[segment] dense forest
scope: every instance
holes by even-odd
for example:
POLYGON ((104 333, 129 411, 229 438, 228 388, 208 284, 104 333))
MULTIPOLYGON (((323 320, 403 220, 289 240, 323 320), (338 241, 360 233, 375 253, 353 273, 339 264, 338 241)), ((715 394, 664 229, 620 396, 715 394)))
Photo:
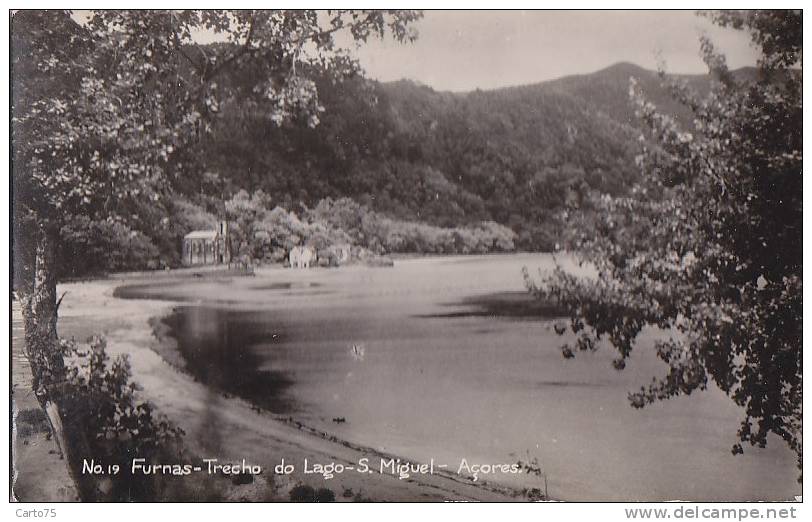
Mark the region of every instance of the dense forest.
POLYGON ((201 150, 201 161, 211 176, 201 179, 200 193, 213 189, 202 184, 217 179, 223 193, 261 189, 289 208, 315 204, 324 197, 350 197, 362 204, 395 217, 447 227, 493 219, 519 233, 518 248, 533 250, 553 248, 558 230, 557 216, 566 204, 574 204, 586 189, 618 194, 635 178, 637 124, 627 95, 630 76, 642 77, 651 91, 662 91, 656 74, 625 63, 594 74, 522 87, 464 93, 438 92, 407 80, 384 84, 359 78, 317 85, 325 110, 317 127, 293 124, 279 127, 252 103, 236 101, 222 109, 222 118, 201 150))
MULTIPOLYGON (((511 249, 552 251, 562 236, 564 209, 581 206, 590 192, 620 194, 640 176, 635 164, 641 128, 628 95, 629 79, 635 76, 641 89, 663 110, 689 122, 685 108, 674 102, 656 73, 623 62, 592 74, 567 77, 532 85, 463 93, 440 92, 407 80, 382 83, 359 77, 315 81, 321 108, 317 122, 292 119, 278 125, 272 111, 243 86, 251 83, 240 76, 229 76, 219 88, 230 93, 222 105, 210 108, 219 114, 194 147, 186 151, 185 175, 178 176, 170 203, 134 205, 132 227, 81 219, 64 227, 60 263, 62 275, 178 265, 180 237, 194 228, 210 228, 218 217, 228 217, 227 203, 240 194, 262 192, 263 213, 281 209, 292 213, 294 220, 313 215, 312 209, 335 200, 354 201, 369 221, 386 219, 389 228, 369 245, 377 253, 406 252, 463 253, 511 249), (96 252, 92 262, 74 263, 76 254, 96 252), (415 236, 420 229, 419 239, 403 240, 404 234, 415 236)), ((685 76, 680 78, 702 93, 708 89, 708 76, 685 76)))

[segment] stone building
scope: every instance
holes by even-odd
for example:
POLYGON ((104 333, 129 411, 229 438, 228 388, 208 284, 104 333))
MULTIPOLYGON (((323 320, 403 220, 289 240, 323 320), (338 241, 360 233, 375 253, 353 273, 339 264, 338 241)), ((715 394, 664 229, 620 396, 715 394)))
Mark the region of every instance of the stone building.
POLYGON ((184 236, 182 248, 182 263, 186 266, 213 265, 230 263, 231 259, 228 231, 228 225, 226 221, 220 221, 215 230, 199 230, 190 232, 184 236))

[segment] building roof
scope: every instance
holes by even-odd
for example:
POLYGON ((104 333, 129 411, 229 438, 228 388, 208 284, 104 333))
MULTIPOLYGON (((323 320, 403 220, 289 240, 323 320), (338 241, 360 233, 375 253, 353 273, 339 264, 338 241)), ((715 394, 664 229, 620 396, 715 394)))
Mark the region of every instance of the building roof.
POLYGON ((213 230, 196 230, 198 231, 193 231, 185 235, 183 239, 216 239, 217 235, 217 231, 213 230))

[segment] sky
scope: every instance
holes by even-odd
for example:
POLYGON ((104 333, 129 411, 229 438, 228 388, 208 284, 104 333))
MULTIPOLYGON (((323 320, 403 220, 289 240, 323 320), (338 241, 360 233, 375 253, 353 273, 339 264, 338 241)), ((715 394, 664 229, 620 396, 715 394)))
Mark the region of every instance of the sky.
MULTIPOLYGON (((755 64, 758 54, 746 32, 718 27, 692 11, 521 11, 425 10, 423 18, 415 24, 419 36, 414 43, 401 44, 389 38, 382 41, 374 39, 354 50, 368 77, 382 81, 409 79, 439 90, 466 91, 535 83, 568 75, 590 73, 620 62, 629 62, 655 70, 660 56, 670 73, 697 74, 708 72, 699 55, 699 36, 706 33, 727 57, 729 66, 733 68, 755 64)), ((214 33, 203 31, 195 34, 196 40, 204 43, 219 39, 214 33)), ((80 23, 87 19, 88 12, 74 10, 74 16, 80 23)), ((338 44, 348 44, 350 38, 338 38, 338 44)))
POLYGON ((390 40, 369 42, 355 52, 370 77, 383 81, 410 79, 439 90, 464 91, 534 83, 567 75, 590 73, 622 61, 629 62, 656 70, 659 55, 663 58, 669 71, 676 73, 703 73, 708 71, 699 57, 699 36, 706 33, 726 55, 731 68, 755 64, 758 55, 746 32, 718 27, 690 11, 427 11, 416 26, 420 37, 413 44, 399 44, 390 40))

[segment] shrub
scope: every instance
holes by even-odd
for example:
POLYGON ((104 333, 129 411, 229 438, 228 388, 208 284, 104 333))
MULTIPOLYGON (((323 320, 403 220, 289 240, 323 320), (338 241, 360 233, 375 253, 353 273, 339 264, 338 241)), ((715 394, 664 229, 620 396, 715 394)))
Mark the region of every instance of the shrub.
POLYGON ((335 493, 331 489, 327 488, 321 488, 315 492, 315 502, 334 502, 336 498, 335 493))
POLYGON ((296 502, 334 502, 336 498, 335 494, 330 488, 321 488, 317 490, 306 484, 300 484, 291 489, 289 496, 291 501, 296 502))
POLYGON ((299 484, 290 490, 289 497, 292 502, 311 502, 315 501, 315 496, 316 494, 314 488, 308 485, 304 484, 299 484))
MULTIPOLYGON (((98 483, 80 485, 86 500, 111 500, 116 501, 155 500, 159 486, 155 475, 133 475, 129 464, 133 458, 144 458, 147 463, 177 462, 177 456, 169 457, 180 449, 179 443, 184 433, 181 429, 172 426, 166 419, 156 416, 153 406, 147 402, 139 401, 136 396, 137 387, 132 381, 128 357, 120 356, 111 362, 106 352, 106 341, 100 337, 94 337, 86 350, 81 350, 74 341, 61 341, 67 365, 66 383, 60 400, 68 439, 80 450, 85 451, 97 462, 121 465, 121 473, 107 476, 111 482, 109 491, 101 491, 98 483)), ((72 466, 81 468, 83 462, 72 462, 72 466)), ((93 480, 87 475, 76 473, 89 480, 93 480)))
POLYGON ((377 254, 392 253, 421 253, 454 254, 482 253, 502 251, 511 251, 515 249, 516 234, 509 228, 491 221, 469 226, 441 227, 415 222, 397 220, 379 214, 348 198, 337 199, 325 198, 319 202, 315 208, 308 211, 307 218, 312 223, 325 223, 335 230, 340 230, 348 236, 354 244, 364 247, 377 254))

